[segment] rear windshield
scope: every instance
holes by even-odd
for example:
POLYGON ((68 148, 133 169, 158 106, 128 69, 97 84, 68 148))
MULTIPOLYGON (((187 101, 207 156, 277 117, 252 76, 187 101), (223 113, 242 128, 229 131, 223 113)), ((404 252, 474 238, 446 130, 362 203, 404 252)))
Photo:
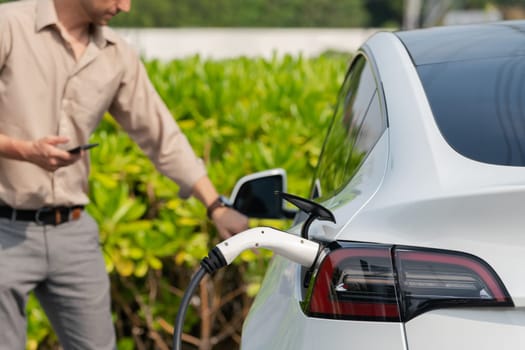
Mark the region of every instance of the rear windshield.
POLYGON ((416 66, 438 126, 445 139, 460 154, 477 161, 500 165, 525 166, 525 56, 516 56, 512 57, 495 57, 484 59, 464 60, 425 64, 416 66))

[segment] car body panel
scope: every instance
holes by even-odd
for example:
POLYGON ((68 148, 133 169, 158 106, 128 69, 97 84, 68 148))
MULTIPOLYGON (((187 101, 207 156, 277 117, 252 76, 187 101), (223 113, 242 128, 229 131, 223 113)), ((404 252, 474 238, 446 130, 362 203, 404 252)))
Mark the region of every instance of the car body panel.
POLYGON ((324 221, 314 221, 312 224, 309 237, 313 239, 328 242, 335 240, 343 229, 375 193, 383 180, 386 169, 388 156, 388 134, 384 133, 378 141, 374 149, 364 161, 358 173, 343 190, 328 200, 320 203, 325 207, 333 212, 336 219, 336 223, 332 223, 324 221))
POLYGON ((316 350, 320 348, 341 348, 341 339, 346 339, 345 343, 349 348, 383 350, 406 350, 403 324, 398 323, 342 321, 306 317, 300 306, 300 292, 295 287, 301 278, 300 266, 280 257, 275 257, 266 275, 263 285, 254 302, 244 325, 241 346, 241 350, 286 349, 316 350), (370 337, 371 332, 377 336, 370 337))
POLYGON ((407 334, 408 349, 415 350, 423 349, 428 350, 463 350, 467 349, 486 350, 500 349, 505 350, 525 349, 525 312, 524 308, 494 309, 450 309, 436 310, 419 316, 405 325, 407 334))
MULTIPOLYGON (((493 308, 461 308, 432 310, 419 315, 405 324, 363 321, 344 321, 307 317, 301 308, 304 293, 300 266, 279 257, 273 261, 244 326, 242 349, 302 349, 351 347, 357 349, 408 349, 412 350, 455 349, 525 349, 525 282, 522 268, 525 264, 525 215, 523 211, 525 200, 525 167, 494 165, 472 160, 456 152, 447 142, 438 128, 411 56, 395 32, 376 33, 366 42, 361 51, 372 61, 376 76, 382 88, 388 114, 388 127, 351 181, 336 195, 320 203, 334 212, 336 223, 313 222, 309 238, 322 242, 338 240, 443 249, 472 254, 489 264, 500 278, 510 295, 515 307, 493 308)), ((289 232, 298 234, 301 226, 299 221, 289 232)), ((454 29, 445 28, 446 33, 452 33, 454 29)))

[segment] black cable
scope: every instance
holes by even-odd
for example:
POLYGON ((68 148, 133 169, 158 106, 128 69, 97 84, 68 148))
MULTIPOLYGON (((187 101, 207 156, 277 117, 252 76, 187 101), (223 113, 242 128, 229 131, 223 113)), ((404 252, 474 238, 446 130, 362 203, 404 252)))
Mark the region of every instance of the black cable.
POLYGON ((182 344, 181 339, 183 331, 183 326, 186 312, 193 294, 200 282, 206 273, 211 274, 217 270, 227 265, 227 261, 219 248, 215 247, 209 253, 209 255, 202 260, 200 269, 193 276, 181 302, 174 326, 173 345, 173 350, 182 350, 182 344))
POLYGON ((205 268, 201 266, 199 270, 195 274, 192 278, 188 287, 184 295, 179 308, 174 326, 173 345, 173 350, 182 350, 182 337, 184 321, 187 309, 190 303, 192 295, 196 289, 207 272, 205 268))

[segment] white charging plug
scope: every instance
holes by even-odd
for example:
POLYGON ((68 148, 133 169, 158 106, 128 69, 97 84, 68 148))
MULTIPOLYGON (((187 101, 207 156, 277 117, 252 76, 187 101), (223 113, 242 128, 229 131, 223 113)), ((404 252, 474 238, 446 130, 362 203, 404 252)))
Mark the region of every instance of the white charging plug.
POLYGON ((265 248, 270 250, 277 254, 289 259, 306 267, 310 267, 315 261, 319 251, 320 245, 317 243, 295 235, 269 227, 257 227, 242 232, 218 244, 216 247, 222 254, 227 265, 228 265, 240 254, 246 249, 259 248, 265 248))

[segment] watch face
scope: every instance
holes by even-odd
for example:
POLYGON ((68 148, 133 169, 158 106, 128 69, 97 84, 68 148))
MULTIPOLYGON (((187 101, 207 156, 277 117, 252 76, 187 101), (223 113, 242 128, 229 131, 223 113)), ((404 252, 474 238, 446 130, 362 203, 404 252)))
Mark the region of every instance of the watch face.
POLYGON ((218 198, 220 202, 224 204, 226 206, 231 207, 232 205, 229 200, 229 199, 222 195, 221 194, 218 198))

